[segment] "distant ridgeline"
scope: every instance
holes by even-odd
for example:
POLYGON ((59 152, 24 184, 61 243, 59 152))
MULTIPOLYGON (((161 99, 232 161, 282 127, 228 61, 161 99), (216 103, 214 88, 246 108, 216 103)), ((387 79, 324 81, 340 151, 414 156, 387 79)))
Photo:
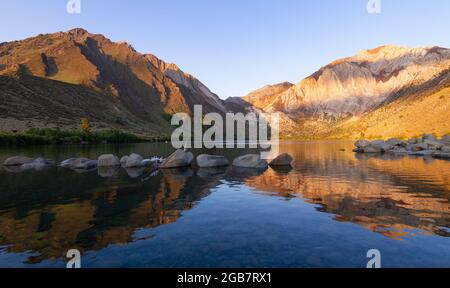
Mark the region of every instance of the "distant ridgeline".
POLYGON ((228 112, 255 113, 264 116, 279 112, 281 137, 291 139, 340 139, 401 137, 408 138, 427 133, 450 134, 450 50, 439 47, 408 48, 393 46, 383 46, 370 50, 362 51, 352 57, 336 60, 295 85, 287 82, 264 87, 244 97, 233 97, 223 101, 196 78, 182 71, 177 65, 165 62, 151 54, 141 54, 126 42, 115 43, 101 35, 92 34, 82 29, 74 29, 70 31, 41 35, 20 41, 0 43, 0 131, 10 132, 14 131, 23 132, 33 128, 59 128, 63 130, 78 130, 80 118, 88 118, 93 131, 118 130, 150 138, 168 138, 174 128, 170 123, 173 115, 182 112, 193 115, 195 105, 202 105, 204 114, 214 112, 223 115, 228 112))

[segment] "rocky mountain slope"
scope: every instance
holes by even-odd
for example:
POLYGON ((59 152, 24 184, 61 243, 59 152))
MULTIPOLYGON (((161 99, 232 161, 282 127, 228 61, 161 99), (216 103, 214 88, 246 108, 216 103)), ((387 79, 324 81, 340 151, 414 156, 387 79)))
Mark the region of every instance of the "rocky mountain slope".
POLYGON ((19 130, 35 127, 78 125, 80 117, 90 117, 94 127, 117 127, 142 133, 167 133, 171 129, 168 120, 170 115, 179 112, 192 113, 194 104, 202 104, 205 111, 223 113, 225 108, 221 100, 196 78, 182 71, 175 64, 168 64, 152 55, 139 54, 129 43, 115 43, 101 35, 92 34, 82 29, 74 29, 69 31, 36 36, 28 39, 0 44, 0 100, 2 130, 11 124, 19 130))
POLYGON ((155 56, 147 53, 146 58, 166 76, 176 83, 181 87, 183 94, 188 95, 186 98, 189 107, 191 108, 196 104, 202 104, 205 112, 216 112, 227 113, 223 101, 207 87, 195 77, 183 71, 174 63, 166 63, 155 56))
POLYGON ((330 134, 337 138, 362 138, 366 137, 371 139, 396 137, 407 138, 416 137, 428 133, 432 133, 438 135, 450 134, 450 69, 444 71, 438 76, 420 85, 409 87, 397 93, 392 94, 387 100, 376 108, 355 119, 349 119, 340 123, 336 127, 330 134))
POLYGON ((449 132, 447 121, 450 117, 449 103, 446 91, 448 70, 450 66, 450 50, 438 47, 410 48, 391 46, 384 46, 371 50, 363 51, 352 57, 338 60, 322 68, 314 74, 288 89, 277 94, 268 96, 265 102, 256 97, 252 97, 253 93, 243 99, 266 112, 280 112, 289 123, 282 127, 282 133, 285 137, 308 138, 356 138, 362 135, 377 137, 385 137, 389 135, 410 137, 428 131, 442 134, 449 132), (431 100, 437 97, 440 101, 431 100))
POLYGON ((264 87, 241 98, 233 97, 223 101, 195 77, 183 71, 175 64, 167 63, 151 54, 141 54, 126 42, 116 43, 101 35, 90 33, 82 29, 74 29, 70 31, 41 35, 23 40, 0 44, 0 131, 24 130, 44 127, 79 128, 81 118, 88 117, 94 129, 115 128, 146 135, 168 134, 172 128, 169 123, 170 115, 179 112, 193 113, 193 105, 202 104, 204 112, 244 112, 255 111, 264 114, 280 111, 281 135, 286 138, 322 139, 327 138, 383 138, 393 136, 413 137, 423 133, 445 134, 450 132, 449 122, 450 50, 438 47, 409 48, 393 46, 382 46, 373 50, 362 51, 354 56, 335 61, 295 85, 287 82, 264 87))
POLYGON ((275 102, 279 94, 283 93, 294 86, 294 84, 287 82, 283 82, 285 83, 281 83, 273 85, 268 85, 249 94, 243 98, 245 101, 250 103, 258 109, 263 109, 275 102))

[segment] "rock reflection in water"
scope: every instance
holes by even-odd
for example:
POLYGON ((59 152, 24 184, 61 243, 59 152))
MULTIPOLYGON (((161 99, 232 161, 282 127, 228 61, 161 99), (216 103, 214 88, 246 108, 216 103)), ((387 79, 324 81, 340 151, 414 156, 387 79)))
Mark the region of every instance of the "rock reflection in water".
MULTIPOLYGON (((83 251, 100 250, 111 244, 125 244, 131 241, 136 230, 140 228, 151 228, 175 222, 185 210, 191 209, 198 201, 209 194, 209 189, 217 184, 221 177, 197 177, 191 169, 173 170, 166 170, 144 181, 135 181, 122 175, 120 170, 113 168, 102 169, 98 171, 87 172, 82 175, 68 169, 54 168, 47 172, 40 172, 37 178, 35 173, 27 172, 16 174, 1 175, 0 190, 0 246, 7 246, 6 251, 10 253, 32 252, 37 255, 30 256, 27 263, 32 264, 48 259, 61 259, 66 250, 75 248, 83 251)), ((145 171, 127 169, 126 173, 132 178, 141 176, 145 171)))
POLYGON ((121 167, 112 166, 114 167, 98 167, 98 175, 101 177, 106 178, 110 178, 117 177, 119 174, 121 169, 119 168, 121 167))
POLYGON ((126 168, 125 170, 127 174, 130 178, 135 179, 140 177, 145 174, 146 168, 144 167, 138 167, 134 168, 126 168))
MULTIPOLYGON (((205 251, 204 255, 226 255, 234 261, 242 260, 241 248, 247 252, 245 259, 261 259, 267 255, 268 263, 279 256, 284 260, 296 255, 301 260, 315 253, 310 247, 321 249, 321 255, 334 253, 335 238, 349 244, 347 252, 353 251, 355 233, 386 247, 395 243, 400 247, 401 242, 392 240, 413 238, 426 248, 423 253, 432 257, 441 251, 426 243, 438 243, 450 234, 450 161, 419 157, 386 155, 363 155, 351 153, 353 142, 313 142, 307 143, 287 142, 280 145, 280 152, 290 153, 295 160, 292 167, 271 168, 260 170, 231 167, 199 169, 173 169, 156 172, 151 169, 103 169, 79 172, 55 167, 40 171, 9 171, 0 168, 0 256, 6 256, 0 265, 9 265, 8 259, 14 253, 26 253, 28 264, 41 263, 45 260, 62 259, 68 249, 79 249, 84 253, 92 251, 108 251, 112 245, 122 252, 132 245, 140 253, 146 247, 159 247, 157 254, 146 250, 147 256, 161 256, 159 263, 169 266, 175 261, 173 257, 187 255, 183 263, 189 263, 189 250, 205 251), (286 244, 282 241, 288 236, 290 243, 300 240, 287 252, 288 258, 281 254, 286 244), (304 219, 308 219, 301 226, 307 230, 295 231, 298 219, 304 219), (184 216, 187 221, 178 221, 184 212, 195 207, 196 211, 184 216), (323 231, 312 219, 319 219, 329 230, 323 231), (177 249, 185 240, 185 235, 191 244, 185 249, 177 249), (267 250, 249 249, 265 243, 267 250), (361 229, 355 225, 342 225, 343 222, 353 223, 368 229, 361 229), (331 214, 334 220, 324 217, 324 213, 331 214), (324 239, 313 238, 316 232, 324 239), (267 225, 258 221, 274 221, 267 225), (337 233, 350 230, 350 234, 337 233), (413 237, 420 234, 424 237, 413 237)), ((249 151, 236 150, 222 152, 231 160, 249 151)), ((142 145, 144 150, 139 154, 161 154, 142 145)), ((202 260, 214 266, 218 258, 202 260)), ((45 156, 56 160, 65 159, 68 155, 57 157, 45 156)), ((345 262, 345 258, 339 258, 339 263, 345 262)), ((97 157, 88 153, 86 157, 97 157)), ((42 154, 37 150, 35 157, 42 154)))
MULTIPOLYGON (((297 197, 304 198, 308 202, 319 205, 318 211, 335 214, 336 221, 344 221, 356 223, 392 239, 399 239, 419 233, 432 234, 449 237, 450 217, 450 162, 441 160, 404 156, 376 155, 356 155, 352 153, 336 153, 337 147, 330 146, 332 150, 321 147, 316 151, 303 151, 297 147, 290 152, 297 153, 294 171, 277 171, 270 169, 260 176, 249 178, 245 184, 254 188, 257 192, 288 198, 297 197)), ((293 147, 287 146, 285 150, 293 147)))

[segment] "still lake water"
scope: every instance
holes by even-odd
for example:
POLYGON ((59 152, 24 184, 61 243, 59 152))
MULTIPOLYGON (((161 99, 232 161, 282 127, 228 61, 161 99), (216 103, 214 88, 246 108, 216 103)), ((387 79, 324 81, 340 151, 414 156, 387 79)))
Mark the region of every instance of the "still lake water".
MULTIPOLYGON (((227 169, 184 169, 163 171, 156 174, 137 170, 105 170, 80 173, 56 167, 41 171, 18 172, 0 168, 0 267, 65 267, 65 252, 74 248, 82 251, 82 267, 323 267, 365 267, 368 261, 366 254, 369 249, 381 250, 383 267, 450 267, 450 161, 408 156, 378 156, 354 155, 351 142, 283 142, 280 151, 290 153, 295 159, 294 168, 262 171, 227 169)), ((58 161, 77 156, 96 157, 107 152, 122 155, 136 152, 146 157, 169 155, 172 151, 169 144, 137 144, 131 145, 68 146, 0 149, 0 162, 11 155, 41 156, 58 161)), ((219 150, 214 154, 224 154, 230 159, 249 152, 245 150, 219 150)))

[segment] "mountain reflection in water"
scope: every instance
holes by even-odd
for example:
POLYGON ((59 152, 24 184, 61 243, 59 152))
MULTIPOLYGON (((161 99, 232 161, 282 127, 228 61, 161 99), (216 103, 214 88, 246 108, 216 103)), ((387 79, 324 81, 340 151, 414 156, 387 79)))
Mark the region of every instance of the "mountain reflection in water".
MULTIPOLYGON (((399 240, 421 234, 437 237, 450 237, 450 162, 421 157, 356 155, 351 152, 351 142, 316 142, 306 143, 286 142, 281 145, 282 152, 290 153, 295 159, 294 167, 262 170, 240 169, 235 168, 197 169, 190 168, 161 171, 155 174, 142 170, 104 169, 81 174, 62 168, 17 173, 0 169, 0 266, 9 266, 2 262, 2 254, 33 253, 26 258, 26 264, 36 264, 49 259, 63 259, 65 251, 76 248, 85 253, 89 251, 99 251, 111 245, 124 245, 138 241, 152 241, 153 234, 148 232, 143 239, 135 232, 177 222, 185 211, 189 211, 209 197, 215 188, 240 189, 245 186, 256 195, 266 195, 274 199, 272 205, 275 210, 281 201, 299 200, 316 206, 316 212, 332 214, 335 223, 350 222, 366 228, 372 233, 379 234, 394 240, 399 240)), ((222 151, 230 159, 247 151, 222 151)), ((252 206, 252 198, 245 198, 248 206, 252 206)))

